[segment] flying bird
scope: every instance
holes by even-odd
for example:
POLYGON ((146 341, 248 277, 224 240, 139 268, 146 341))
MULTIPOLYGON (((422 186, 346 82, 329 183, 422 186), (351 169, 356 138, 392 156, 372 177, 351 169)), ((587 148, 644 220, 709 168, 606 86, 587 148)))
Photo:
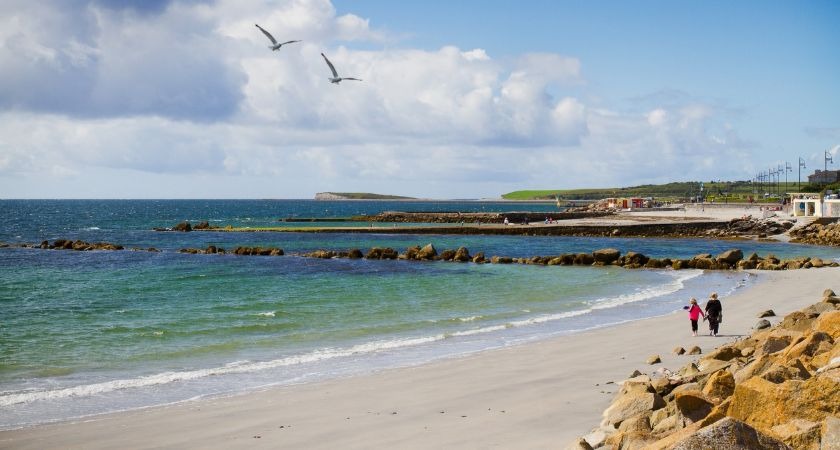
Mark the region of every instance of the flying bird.
POLYGON ((349 80, 362 81, 361 79, 349 77, 339 77, 335 68, 333 65, 323 53, 320 54, 324 59, 329 67, 332 73, 333 77, 328 78, 332 83, 337 84, 344 80, 349 80))
POLYGON ((273 51, 279 50, 283 45, 298 42, 302 42, 299 40, 292 40, 282 43, 278 43, 276 39, 267 31, 261 27, 257 24, 254 25, 271 41, 272 45, 267 46, 273 51))

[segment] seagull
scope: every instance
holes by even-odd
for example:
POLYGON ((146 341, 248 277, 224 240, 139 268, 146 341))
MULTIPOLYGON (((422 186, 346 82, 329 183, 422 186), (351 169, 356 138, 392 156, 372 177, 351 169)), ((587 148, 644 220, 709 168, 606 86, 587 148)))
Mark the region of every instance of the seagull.
POLYGON ((322 52, 321 55, 324 59, 329 67, 332 73, 333 77, 327 78, 334 84, 338 84, 344 80, 349 80, 362 81, 361 79, 349 77, 339 77, 334 66, 327 58, 322 52))
POLYGON ((271 41, 272 45, 267 46, 273 51, 279 50, 283 45, 298 42, 302 42, 299 40, 292 40, 282 43, 278 43, 274 37, 267 31, 261 27, 257 24, 254 25, 271 41))

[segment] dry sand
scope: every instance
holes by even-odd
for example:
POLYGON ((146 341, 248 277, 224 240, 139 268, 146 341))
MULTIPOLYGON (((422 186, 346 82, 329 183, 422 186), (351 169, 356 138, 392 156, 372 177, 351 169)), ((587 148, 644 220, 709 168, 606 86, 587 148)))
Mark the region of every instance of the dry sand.
POLYGON ((356 448, 560 448, 598 424, 617 387, 609 381, 620 381, 637 368, 646 374, 660 367, 676 369, 698 357, 671 355, 673 347, 699 345, 705 351, 750 333, 760 311, 773 308, 780 316, 818 301, 827 287, 840 292, 840 268, 758 273, 759 282, 723 300, 725 315, 720 337, 692 337, 685 311, 588 332, 409 368, 387 370, 375 374, 281 388, 228 398, 190 402, 164 407, 102 416, 82 422, 56 424, 0 433, 0 447, 38 449, 61 448, 103 449, 108 448, 356 448), (644 362, 651 354, 661 354, 663 363, 651 367, 644 362))

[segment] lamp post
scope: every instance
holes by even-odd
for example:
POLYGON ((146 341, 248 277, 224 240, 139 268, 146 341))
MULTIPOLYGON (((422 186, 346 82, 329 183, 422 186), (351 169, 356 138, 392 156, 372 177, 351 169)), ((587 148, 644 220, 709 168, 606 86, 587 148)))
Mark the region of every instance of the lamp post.
POLYGON ((825 180, 826 186, 828 183, 827 166, 829 163, 833 163, 833 159, 828 150, 827 149, 824 153, 824 168, 823 177, 825 180))
POLYGON ((798 190, 801 190, 801 169, 806 168, 805 160, 801 157, 799 157, 799 163, 798 168, 799 166, 798 175, 798 190))
POLYGON ((786 192, 789 188, 788 183, 788 179, 787 174, 792 171, 792 167, 790 163, 789 162, 785 162, 785 168, 784 166, 785 172, 785 190, 786 192))

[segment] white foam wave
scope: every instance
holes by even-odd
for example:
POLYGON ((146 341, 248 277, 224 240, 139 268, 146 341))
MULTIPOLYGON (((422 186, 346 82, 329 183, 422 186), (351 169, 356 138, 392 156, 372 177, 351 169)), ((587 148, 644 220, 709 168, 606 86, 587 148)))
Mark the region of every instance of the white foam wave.
POLYGON ((255 315, 259 316, 266 317, 275 317, 275 312, 273 311, 270 311, 266 312, 258 313, 255 315))
POLYGON ((87 231, 93 231, 102 230, 98 227, 94 226, 90 227, 85 227, 84 230, 87 231))
POLYGON ((620 295, 616 297, 610 297, 597 299, 592 302, 592 310, 605 309, 617 307, 626 304, 642 301, 675 293, 684 288, 686 281, 701 276, 703 272, 699 270, 686 271, 674 272, 674 280, 663 285, 651 286, 632 293, 620 295))
POLYGON ((484 316, 476 315, 478 316, 472 316, 459 318, 457 319, 461 322, 471 322, 479 319, 483 317, 484 316))
POLYGON ((341 357, 374 353, 379 351, 419 345, 445 339, 445 335, 440 334, 432 336, 369 342, 342 349, 327 348, 274 360, 257 362, 241 361, 232 362, 219 367, 178 372, 167 372, 135 378, 115 380, 60 389, 19 392, 0 395, 0 407, 6 407, 17 404, 74 397, 87 397, 126 389, 147 387, 194 380, 214 376, 254 372, 282 367, 316 362, 341 357))

